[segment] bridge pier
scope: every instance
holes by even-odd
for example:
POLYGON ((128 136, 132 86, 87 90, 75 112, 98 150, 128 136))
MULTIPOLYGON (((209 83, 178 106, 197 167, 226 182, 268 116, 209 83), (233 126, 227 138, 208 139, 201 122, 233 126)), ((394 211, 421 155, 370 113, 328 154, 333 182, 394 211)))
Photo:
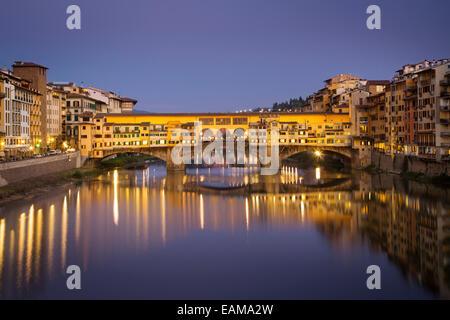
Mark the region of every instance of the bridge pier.
POLYGON ((366 148, 364 149, 352 149, 351 166, 352 168, 357 169, 362 169, 367 167, 371 165, 372 164, 371 153, 371 148, 366 148))
POLYGON ((183 163, 179 164, 175 164, 172 160, 171 154, 172 150, 172 148, 167 148, 166 153, 167 151, 166 158, 166 167, 167 171, 185 171, 186 167, 187 166, 183 163))

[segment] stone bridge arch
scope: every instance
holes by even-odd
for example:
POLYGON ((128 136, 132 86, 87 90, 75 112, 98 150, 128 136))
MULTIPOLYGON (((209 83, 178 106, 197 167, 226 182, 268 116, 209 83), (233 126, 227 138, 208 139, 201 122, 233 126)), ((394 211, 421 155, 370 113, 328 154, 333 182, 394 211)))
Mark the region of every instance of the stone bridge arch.
POLYGON ((119 154, 129 153, 144 154, 152 156, 157 158, 163 161, 167 162, 168 158, 168 150, 167 146, 163 146, 165 147, 143 148, 120 148, 107 150, 103 150, 103 157, 99 160, 102 160, 112 155, 119 154))
POLYGON ((185 164, 174 164, 171 158, 171 154, 173 147, 165 145, 161 145, 160 147, 147 147, 137 148, 139 147, 120 148, 105 150, 103 150, 103 155, 102 160, 109 156, 116 154, 129 153, 135 153, 146 154, 157 158, 165 162, 167 169, 172 170, 185 170, 185 164))
POLYGON ((355 158, 355 154, 354 150, 350 147, 345 147, 323 146, 301 146, 280 146, 280 161, 284 160, 296 154, 309 151, 319 151, 323 153, 330 153, 337 154, 353 162, 354 158, 355 158))

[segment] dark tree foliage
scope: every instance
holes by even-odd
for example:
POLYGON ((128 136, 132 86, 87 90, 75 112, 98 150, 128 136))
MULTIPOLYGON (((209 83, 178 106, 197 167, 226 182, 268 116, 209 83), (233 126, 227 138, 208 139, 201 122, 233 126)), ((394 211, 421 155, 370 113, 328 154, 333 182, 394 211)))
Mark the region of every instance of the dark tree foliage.
POLYGON ((277 102, 273 104, 272 110, 275 111, 287 111, 302 107, 303 106, 307 103, 306 102, 302 97, 297 98, 299 99, 295 98, 291 99, 288 101, 283 102, 279 103, 277 102))

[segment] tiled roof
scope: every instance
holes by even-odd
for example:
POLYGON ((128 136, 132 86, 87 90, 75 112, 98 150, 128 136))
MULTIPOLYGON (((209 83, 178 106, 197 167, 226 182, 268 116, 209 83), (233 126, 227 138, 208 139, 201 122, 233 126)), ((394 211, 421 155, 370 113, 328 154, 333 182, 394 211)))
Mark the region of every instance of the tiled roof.
POLYGON ((47 67, 37 64, 33 62, 29 62, 15 61, 13 65, 13 67, 38 67, 48 69, 47 67))

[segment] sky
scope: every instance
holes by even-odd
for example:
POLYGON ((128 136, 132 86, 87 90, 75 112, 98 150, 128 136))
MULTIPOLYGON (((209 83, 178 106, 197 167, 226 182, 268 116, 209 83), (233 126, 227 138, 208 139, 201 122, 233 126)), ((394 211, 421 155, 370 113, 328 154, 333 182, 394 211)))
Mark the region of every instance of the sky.
POLYGON ((225 112, 258 107, 271 107, 274 102, 280 102, 301 96, 305 97, 323 87, 324 80, 341 73, 347 73, 367 79, 391 79, 395 71, 405 64, 419 62, 425 59, 450 58, 450 0, 385 0, 304 0, 36 0, 2 0, 0 8, 0 66, 10 68, 15 60, 31 61, 48 66, 47 81, 71 81, 84 86, 90 85, 110 90, 138 100, 137 109, 153 112, 225 112), (81 7, 81 30, 69 30, 66 26, 66 9, 71 3, 81 7), (366 8, 373 3, 381 7, 381 30, 368 30, 366 8))

